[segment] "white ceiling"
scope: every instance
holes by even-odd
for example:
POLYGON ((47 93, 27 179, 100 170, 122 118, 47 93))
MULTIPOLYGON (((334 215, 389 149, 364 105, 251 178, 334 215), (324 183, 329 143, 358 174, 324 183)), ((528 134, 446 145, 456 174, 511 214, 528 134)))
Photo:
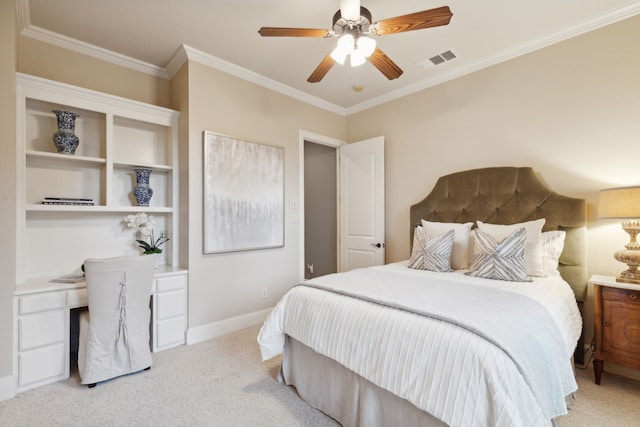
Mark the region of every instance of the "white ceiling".
POLYGON ((526 1, 490 0, 361 0, 361 4, 371 12, 375 21, 447 5, 454 14, 449 25, 375 38, 379 46, 404 72, 400 78, 390 81, 369 63, 356 68, 336 64, 319 83, 307 83, 307 78, 320 62, 335 46, 336 38, 261 37, 257 32, 261 26, 331 29, 333 15, 339 8, 339 0, 25 0, 18 0, 21 25, 24 34, 161 75, 170 76, 179 51, 208 64, 334 111, 349 114, 445 81, 640 13, 640 1, 622 0, 548 0, 526 1), (451 49, 458 57, 437 67, 422 64, 430 57, 451 49), (355 84, 365 88, 358 92, 353 90, 355 84))

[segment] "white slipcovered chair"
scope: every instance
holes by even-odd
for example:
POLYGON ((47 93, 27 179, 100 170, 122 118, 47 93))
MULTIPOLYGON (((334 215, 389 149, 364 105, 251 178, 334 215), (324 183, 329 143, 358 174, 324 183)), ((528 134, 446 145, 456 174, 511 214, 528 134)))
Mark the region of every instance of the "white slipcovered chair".
POLYGON ((150 310, 149 305, 157 254, 152 255, 126 256, 103 259, 87 259, 84 263, 87 285, 89 310, 81 313, 78 356, 78 369, 82 384, 88 384, 91 388, 98 382, 150 368, 153 363, 150 348, 150 310))

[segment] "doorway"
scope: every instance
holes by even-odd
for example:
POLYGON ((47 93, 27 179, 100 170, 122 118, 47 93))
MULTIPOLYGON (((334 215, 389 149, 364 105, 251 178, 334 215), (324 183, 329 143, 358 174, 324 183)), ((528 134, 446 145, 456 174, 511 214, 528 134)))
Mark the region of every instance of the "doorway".
POLYGON ((338 247, 337 236, 338 199, 337 190, 337 147, 313 142, 305 139, 303 144, 304 160, 304 278, 307 279, 337 272, 338 247))

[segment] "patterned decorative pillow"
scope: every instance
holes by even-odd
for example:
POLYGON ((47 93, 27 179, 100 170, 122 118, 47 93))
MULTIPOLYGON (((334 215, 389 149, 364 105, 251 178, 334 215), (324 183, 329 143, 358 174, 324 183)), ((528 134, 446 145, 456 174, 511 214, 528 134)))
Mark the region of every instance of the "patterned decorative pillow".
POLYGON ((527 236, 525 228, 520 228, 507 236, 500 241, 493 236, 478 229, 475 232, 475 241, 473 261, 467 274, 473 276, 482 277, 492 279, 523 282, 532 280, 527 276, 527 272, 524 254, 525 250, 525 244, 527 236))
POLYGON ((492 224, 484 223, 480 221, 476 221, 478 229, 484 232, 492 235, 499 240, 503 239, 508 235, 521 228, 525 228, 526 232, 525 255, 525 261, 527 268, 527 274, 530 276, 545 276, 542 258, 540 240, 541 232, 546 220, 542 217, 541 219, 508 225, 492 224))
POLYGON ((446 272, 451 271, 451 256, 455 234, 454 230, 450 230, 446 233, 442 235, 433 237, 428 235, 422 226, 417 226, 414 233, 414 238, 411 258, 408 264, 409 268, 434 271, 439 272, 446 272))

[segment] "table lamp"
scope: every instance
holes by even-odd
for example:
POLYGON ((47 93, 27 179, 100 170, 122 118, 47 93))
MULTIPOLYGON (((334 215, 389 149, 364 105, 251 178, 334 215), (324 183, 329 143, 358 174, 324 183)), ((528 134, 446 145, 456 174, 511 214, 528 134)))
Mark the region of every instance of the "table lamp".
POLYGON ((625 245, 625 249, 618 250, 614 254, 614 258, 619 261, 627 264, 628 269, 622 272, 616 277, 616 281, 623 282, 640 284, 640 271, 637 270, 640 263, 640 244, 636 241, 636 237, 640 231, 640 186, 634 187, 626 187, 605 189, 600 191, 598 209, 598 217, 601 219, 623 219, 622 228, 629 234, 630 238, 629 243, 625 245))

